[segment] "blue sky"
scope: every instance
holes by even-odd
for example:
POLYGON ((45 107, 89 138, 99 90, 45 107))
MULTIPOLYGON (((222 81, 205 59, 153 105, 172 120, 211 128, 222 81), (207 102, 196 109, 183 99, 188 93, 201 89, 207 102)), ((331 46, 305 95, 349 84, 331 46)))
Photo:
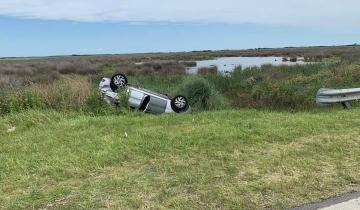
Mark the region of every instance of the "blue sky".
POLYGON ((354 0, 326 0, 309 1, 275 0, 271 1, 261 0, 244 1, 238 0, 199 0, 195 1, 183 0, 54 0, 50 2, 45 0, 1 0, 0 5, 0 57, 23 56, 37 56, 83 54, 129 53, 140 52, 158 52, 204 50, 239 49, 266 47, 302 46, 317 45, 334 45, 360 43, 360 34, 360 1, 354 0))

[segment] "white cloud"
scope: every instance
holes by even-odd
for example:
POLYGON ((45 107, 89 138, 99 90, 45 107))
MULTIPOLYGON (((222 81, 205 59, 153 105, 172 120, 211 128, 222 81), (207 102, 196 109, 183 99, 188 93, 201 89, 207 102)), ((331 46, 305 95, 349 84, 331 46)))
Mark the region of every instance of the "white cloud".
POLYGON ((1 0, 0 5, 0 15, 9 16, 15 16, 29 18, 56 20, 67 20, 93 22, 102 21, 123 21, 138 22, 159 21, 182 22, 211 22, 234 23, 247 23, 268 24, 314 26, 341 27, 360 27, 360 0, 251 0, 152 0, 46 0, 1 0))

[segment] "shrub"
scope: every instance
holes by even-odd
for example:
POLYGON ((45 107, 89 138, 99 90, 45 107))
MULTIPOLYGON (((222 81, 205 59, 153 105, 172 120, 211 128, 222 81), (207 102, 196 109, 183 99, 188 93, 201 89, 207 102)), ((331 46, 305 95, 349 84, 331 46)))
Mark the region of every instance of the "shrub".
POLYGON ((219 92, 214 89, 215 88, 208 83, 205 79, 201 78, 194 78, 196 79, 191 79, 183 84, 179 89, 177 92, 187 97, 189 101, 190 104, 195 111, 210 110, 222 109, 226 107, 227 105, 227 101, 225 97, 221 96, 219 92))
POLYGON ((117 111, 114 106, 111 106, 103 100, 102 94, 97 90, 95 89, 94 88, 86 99, 86 101, 84 107, 82 108, 82 112, 95 116, 102 115, 112 114, 116 114, 118 112, 117 111))

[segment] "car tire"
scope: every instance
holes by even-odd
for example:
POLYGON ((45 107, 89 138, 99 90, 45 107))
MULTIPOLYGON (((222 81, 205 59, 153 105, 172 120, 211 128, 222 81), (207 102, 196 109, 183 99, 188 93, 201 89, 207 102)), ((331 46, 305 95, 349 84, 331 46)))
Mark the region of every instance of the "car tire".
POLYGON ((127 86, 128 82, 128 81, 127 77, 123 74, 121 73, 117 73, 119 74, 116 74, 111 77, 110 86, 110 87, 114 92, 120 88, 122 88, 126 86, 127 86))
POLYGON ((181 95, 178 95, 174 97, 171 101, 171 107, 174 111, 174 112, 178 113, 185 112, 188 110, 189 106, 189 105, 188 101, 186 97, 181 95))

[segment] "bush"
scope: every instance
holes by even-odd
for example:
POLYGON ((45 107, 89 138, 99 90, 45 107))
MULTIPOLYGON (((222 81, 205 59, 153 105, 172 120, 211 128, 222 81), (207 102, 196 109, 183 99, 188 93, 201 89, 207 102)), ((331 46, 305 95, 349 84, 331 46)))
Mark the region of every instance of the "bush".
POLYGON ((116 114, 118 110, 113 106, 110 105, 104 101, 102 95, 98 90, 94 89, 93 89, 87 98, 84 107, 82 108, 82 112, 89 114, 93 116, 105 115, 112 114, 116 114))
POLYGON ((221 96, 219 92, 214 89, 214 87, 209 84, 209 82, 202 78, 196 78, 194 79, 190 79, 189 81, 185 82, 183 86, 181 86, 177 92, 187 97, 191 106, 192 106, 193 110, 198 111, 209 110, 213 110, 226 108, 227 104, 227 101, 225 97, 221 96))

